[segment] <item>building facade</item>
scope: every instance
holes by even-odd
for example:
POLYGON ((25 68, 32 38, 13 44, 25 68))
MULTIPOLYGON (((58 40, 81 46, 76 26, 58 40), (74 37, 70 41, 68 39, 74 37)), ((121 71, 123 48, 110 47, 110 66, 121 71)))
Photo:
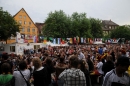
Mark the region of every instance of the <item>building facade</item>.
MULTIPOLYGON (((12 17, 20 24, 20 31, 19 33, 21 36, 21 38, 19 38, 24 40, 23 43, 28 43, 35 42, 35 44, 38 40, 38 29, 30 17, 24 9, 23 8, 12 17)), ((7 44, 16 43, 18 39, 15 37, 11 37, 8 41, 7 39, 7 44)))
POLYGON ((102 20, 102 28, 104 36, 110 34, 110 32, 114 29, 119 26, 119 25, 114 22, 110 20, 102 20))

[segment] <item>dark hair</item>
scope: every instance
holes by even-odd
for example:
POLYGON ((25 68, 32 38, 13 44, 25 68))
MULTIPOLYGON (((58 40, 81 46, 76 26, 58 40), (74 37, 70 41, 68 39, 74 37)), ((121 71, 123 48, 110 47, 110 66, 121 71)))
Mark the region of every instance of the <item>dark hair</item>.
POLYGON ((70 65, 73 67, 77 68, 78 66, 79 60, 77 56, 75 55, 73 56, 71 56, 69 60, 70 65))
POLYGON ((4 63, 1 65, 1 69, 3 73, 8 74, 8 71, 9 73, 11 68, 9 63, 4 63))
POLYGON ((27 63, 23 60, 19 62, 19 66, 20 70, 23 70, 27 68, 27 63))
POLYGON ((5 60, 9 59, 8 58, 8 54, 7 53, 3 53, 5 54, 2 54, 2 58, 5 60))
POLYGON ((82 65, 80 67, 81 71, 85 72, 85 68, 86 70, 85 65, 85 64, 84 60, 79 60, 79 64, 82 65))
POLYGON ((47 65, 49 66, 53 66, 53 62, 52 62, 51 58, 47 57, 46 62, 47 65))
POLYGON ((117 58, 116 66, 120 65, 125 66, 130 65, 130 59, 128 57, 122 56, 117 58))
POLYGON ((64 61, 64 57, 60 57, 59 59, 62 64, 64 61))

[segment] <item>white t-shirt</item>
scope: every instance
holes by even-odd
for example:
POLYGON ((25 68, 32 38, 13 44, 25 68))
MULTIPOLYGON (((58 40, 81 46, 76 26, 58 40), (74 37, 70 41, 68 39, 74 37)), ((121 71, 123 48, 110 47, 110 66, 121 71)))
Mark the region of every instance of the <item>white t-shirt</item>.
POLYGON ((102 70, 103 63, 102 62, 98 62, 96 66, 98 71, 100 74, 104 74, 104 72, 102 70))
POLYGON ((104 79, 103 84, 102 86, 111 86, 112 82, 114 82, 124 84, 123 86, 130 86, 130 78, 128 74, 126 72, 122 77, 118 77, 116 74, 115 69, 110 71, 105 75, 104 79))
MULTIPOLYGON (((14 71, 13 74, 15 78, 15 86, 27 86, 25 81, 20 72, 18 71, 14 71)), ((30 76, 30 70, 26 69, 27 70, 21 71, 25 78, 25 79, 29 80, 30 76)))

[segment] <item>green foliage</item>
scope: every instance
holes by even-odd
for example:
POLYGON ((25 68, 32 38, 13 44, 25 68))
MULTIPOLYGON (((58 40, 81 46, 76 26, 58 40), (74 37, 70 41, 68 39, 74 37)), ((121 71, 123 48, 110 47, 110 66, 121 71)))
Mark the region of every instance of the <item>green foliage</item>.
POLYGON ((0 7, 0 40, 6 40, 10 37, 12 36, 10 35, 16 36, 16 32, 19 32, 19 26, 15 20, 13 18, 7 11, 3 11, 2 7, 1 9, 0 7))
POLYGON ((111 31, 110 37, 113 38, 121 38, 130 39, 130 29, 128 27, 122 26, 120 26, 115 29, 111 31))
POLYGON ((81 37, 92 37, 92 35, 90 33, 90 21, 89 21, 87 17, 86 19, 86 13, 81 13, 79 14, 76 12, 72 14, 71 18, 72 26, 71 27, 73 28, 71 28, 73 31, 74 35, 72 37, 78 36, 81 37))
POLYGON ((56 38, 61 37, 61 38, 74 37, 78 36, 81 37, 92 37, 92 35, 90 33, 91 30, 90 29, 91 25, 89 20, 86 17, 86 13, 82 13, 78 14, 77 12, 73 13, 71 16, 67 16, 62 10, 58 11, 53 12, 55 13, 50 12, 46 20, 45 21, 45 26, 43 28, 43 34, 44 36, 53 37, 58 37, 56 38))
POLYGON ((67 33, 68 30, 66 29, 69 29, 69 23, 68 25, 69 19, 64 12, 60 10, 61 11, 55 11, 53 14, 52 12, 48 14, 50 15, 48 17, 45 21, 45 26, 43 28, 43 33, 45 36, 56 37, 66 37, 67 34, 68 36, 68 31, 67 33))
POLYGON ((101 24, 101 20, 93 18, 88 19, 90 20, 91 28, 91 33, 94 38, 102 38, 103 37, 103 33, 101 24))

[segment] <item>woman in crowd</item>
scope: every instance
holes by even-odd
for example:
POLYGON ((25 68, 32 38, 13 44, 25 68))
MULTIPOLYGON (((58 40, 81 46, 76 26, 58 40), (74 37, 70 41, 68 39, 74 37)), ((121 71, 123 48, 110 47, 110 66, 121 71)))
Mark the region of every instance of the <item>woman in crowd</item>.
POLYGON ((9 63, 3 63, 1 66, 2 74, 0 76, 0 86, 15 86, 15 80, 14 76, 10 73, 10 70, 11 68, 9 63))
POLYGON ((104 75, 111 70, 115 68, 114 66, 114 62, 112 60, 112 56, 110 55, 106 57, 106 62, 104 63, 102 67, 102 71, 104 72, 104 75))
POLYGON ((51 58, 47 57, 46 58, 44 62, 43 67, 45 67, 47 70, 47 80, 48 86, 52 85, 51 84, 51 74, 55 72, 55 69, 52 61, 51 58))
POLYGON ((84 73, 86 78, 86 82, 87 86, 91 86, 91 83, 90 76, 89 72, 86 67, 85 68, 86 62, 83 60, 79 60, 79 63, 78 68, 84 73))
POLYGON ((47 80, 47 69, 42 66, 42 63, 39 57, 35 57, 35 59, 34 57, 32 61, 34 68, 33 76, 34 82, 34 86, 47 86, 48 85, 47 80))
POLYGON ((19 70, 13 72, 13 74, 15 78, 15 86, 27 86, 27 84, 24 79, 25 78, 28 82, 30 78, 30 70, 29 69, 27 69, 27 63, 25 61, 20 61, 19 64, 18 64, 19 68, 17 68, 19 70), (21 75, 22 72, 23 76, 21 75), (21 70, 21 73, 20 73, 21 70), (23 77, 24 76, 24 78, 23 77))
POLYGON ((56 73, 56 78, 58 86, 63 86, 64 82, 63 80, 59 80, 58 77, 62 71, 63 72, 67 67, 66 63, 65 65, 64 57, 62 55, 60 58, 59 56, 59 61, 56 65, 55 67, 56 73))

